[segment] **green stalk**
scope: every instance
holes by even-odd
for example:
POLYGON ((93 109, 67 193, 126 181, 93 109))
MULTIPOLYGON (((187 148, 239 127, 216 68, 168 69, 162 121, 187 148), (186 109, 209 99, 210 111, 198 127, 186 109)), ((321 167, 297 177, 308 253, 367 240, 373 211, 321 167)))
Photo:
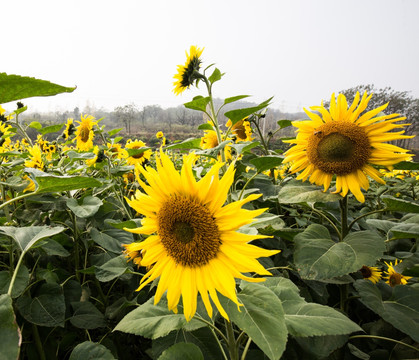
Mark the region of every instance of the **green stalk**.
POLYGON ((41 341, 37 326, 34 324, 32 324, 32 332, 35 343, 40 360, 46 360, 46 357, 43 349, 43 345, 41 341))
MULTIPOLYGON (((4 208, 4 212, 6 219, 6 220, 9 224, 11 222, 11 218, 9 210, 8 205, 5 205, 4 208)), ((3 185, 1 185, 2 199, 5 200, 6 198, 6 193, 5 189, 3 185)))
MULTIPOLYGON (((344 196, 343 199, 339 200, 340 207, 341 211, 341 231, 340 242, 345 238, 349 231, 348 222, 348 201, 347 196, 344 196)), ((346 314, 348 309, 348 301, 347 303, 349 288, 348 284, 343 284, 339 286, 340 292, 340 308, 342 312, 346 314)))
POLYGON ((248 350, 252 341, 252 340, 249 336, 247 341, 241 357, 241 360, 245 360, 248 350))
POLYGON ((228 321, 225 319, 224 321, 225 323, 228 342, 227 344, 229 349, 230 360, 239 360, 238 353, 238 351, 234 334, 233 326, 232 322, 228 321))
POLYGON ((358 338, 369 338, 383 340, 390 341, 404 346, 419 352, 419 349, 413 346, 397 340, 390 338, 380 336, 370 335, 356 335, 349 337, 349 341, 350 340, 358 338))
POLYGON ((23 258, 25 254, 23 251, 19 258, 18 262, 14 270, 9 287, 7 294, 10 296, 11 296, 13 287, 19 270, 21 264, 23 260, 23 258))

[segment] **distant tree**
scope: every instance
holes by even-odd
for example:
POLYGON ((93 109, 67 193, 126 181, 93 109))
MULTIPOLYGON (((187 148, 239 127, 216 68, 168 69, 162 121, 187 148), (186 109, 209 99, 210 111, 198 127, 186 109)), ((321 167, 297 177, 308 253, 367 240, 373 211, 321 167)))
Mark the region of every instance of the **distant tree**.
POLYGON ((80 117, 80 111, 78 107, 75 107, 73 110, 74 117, 75 119, 79 119, 80 117))
POLYGON ((138 116, 139 112, 137 107, 135 104, 131 103, 124 106, 115 107, 114 112, 118 121, 121 121, 124 125, 128 134, 132 133, 131 132, 131 125, 134 120, 139 117, 138 116))
MULTIPOLYGON (((368 85, 360 85, 355 87, 340 91, 340 93, 344 94, 349 104, 352 103, 357 91, 362 95, 365 91, 369 94, 374 93, 365 111, 365 112, 369 111, 382 105, 388 103, 387 107, 384 111, 385 114, 389 114, 396 113, 406 117, 406 122, 412 125, 410 125, 405 128, 405 135, 415 135, 419 133, 419 99, 413 97, 406 91, 396 91, 388 87, 377 89, 374 85, 370 84, 368 85)), ((395 142, 397 145, 408 149, 412 139, 402 139, 395 142)), ((331 103, 327 102, 324 106, 327 106, 331 103)), ((395 131, 399 131, 397 128, 395 131)))

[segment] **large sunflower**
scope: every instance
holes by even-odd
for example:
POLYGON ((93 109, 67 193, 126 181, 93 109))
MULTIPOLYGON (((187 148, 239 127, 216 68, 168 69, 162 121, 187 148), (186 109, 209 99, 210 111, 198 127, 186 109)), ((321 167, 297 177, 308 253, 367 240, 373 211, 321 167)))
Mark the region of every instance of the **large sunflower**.
POLYGON ((79 125, 76 130, 76 133, 77 149, 81 151, 90 151, 93 147, 93 139, 94 137, 93 126, 97 124, 94 117, 90 115, 84 115, 86 116, 81 115, 81 121, 77 121, 79 125))
POLYGON ((246 276, 242 273, 254 272, 260 275, 272 275, 255 259, 274 255, 280 251, 267 250, 248 244, 251 240, 267 237, 260 235, 249 235, 236 231, 242 226, 250 223, 266 209, 248 210, 240 208, 246 203, 259 197, 260 195, 250 195, 245 199, 225 205, 229 189, 234 179, 234 166, 230 165, 222 178, 218 176, 222 163, 217 162, 198 183, 194 178, 192 167, 195 157, 193 153, 184 157, 180 174, 168 156, 161 151, 156 163, 157 170, 148 167, 139 169, 149 185, 138 179, 145 193, 138 191, 131 200, 127 199, 130 206, 145 216, 139 229, 125 229, 134 233, 149 235, 145 241, 126 246, 127 256, 137 264, 150 269, 142 279, 138 291, 159 277, 154 303, 157 304, 166 290, 169 309, 177 313, 177 306, 182 295, 184 315, 189 322, 196 312, 198 292, 210 317, 212 314, 211 298, 221 315, 228 319, 228 315, 219 302, 217 291, 240 305, 236 293, 235 277, 256 283, 265 279, 246 276))
POLYGON ((380 172, 373 168, 370 164, 386 166, 391 166, 403 160, 409 160, 412 156, 406 150, 384 142, 400 139, 413 137, 402 135, 405 131, 390 132, 394 129, 401 128, 409 124, 396 124, 396 122, 406 119, 398 114, 384 115, 380 114, 388 104, 364 113, 372 94, 368 96, 366 92, 361 96, 357 93, 352 104, 349 108, 345 96, 340 93, 336 101, 334 93, 332 96, 329 111, 322 105, 309 108, 319 114, 304 109, 311 120, 294 122, 293 125, 299 129, 296 139, 287 141, 296 145, 286 151, 283 163, 292 162, 291 172, 301 172, 296 178, 304 181, 309 177, 309 182, 324 186, 324 192, 328 189, 334 175, 336 175, 336 193, 346 196, 349 190, 354 194, 357 200, 361 202, 365 201, 361 188, 367 190, 369 186, 368 176, 381 183, 385 183, 381 178, 380 172))
POLYGON ((192 84, 193 86, 194 81, 198 79, 197 72, 199 70, 201 63, 200 57, 204 49, 197 48, 196 46, 191 46, 189 55, 186 51, 187 60, 186 60, 185 65, 178 65, 177 68, 178 73, 174 75, 175 82, 173 83, 174 87, 173 92, 177 95, 181 94, 184 90, 188 89, 192 84))

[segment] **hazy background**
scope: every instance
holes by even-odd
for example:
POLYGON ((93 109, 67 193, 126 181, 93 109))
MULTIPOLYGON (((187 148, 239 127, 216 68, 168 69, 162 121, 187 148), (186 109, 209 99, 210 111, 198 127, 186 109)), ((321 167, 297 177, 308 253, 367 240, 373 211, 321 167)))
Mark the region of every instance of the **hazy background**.
MULTIPOLYGON (((411 91, 413 96, 419 97, 419 52, 418 48, 419 22, 419 0, 306 0, 280 1, 276 0, 240 1, 213 0, 209 1, 177 0, 134 1, 80 0, 65 1, 57 0, 9 0, 2 3, 1 72, 36 77, 66 86, 78 86, 73 93, 52 97, 28 99, 29 111, 54 111, 78 107, 82 109, 87 105, 109 109, 132 102, 140 107, 150 104, 158 104, 164 107, 176 106, 191 100, 193 96, 204 93, 197 90, 186 91, 180 97, 172 93, 176 65, 185 63, 185 51, 192 45, 205 48, 202 58, 205 66, 214 63, 227 75, 214 88, 215 97, 226 97, 241 94, 254 95, 248 100, 258 102, 274 96, 273 107, 288 112, 301 111, 303 106, 317 105, 334 92, 361 84, 373 84, 379 87, 389 86, 398 91, 411 91)), ((7 110, 16 108, 14 103, 3 105, 7 110)))

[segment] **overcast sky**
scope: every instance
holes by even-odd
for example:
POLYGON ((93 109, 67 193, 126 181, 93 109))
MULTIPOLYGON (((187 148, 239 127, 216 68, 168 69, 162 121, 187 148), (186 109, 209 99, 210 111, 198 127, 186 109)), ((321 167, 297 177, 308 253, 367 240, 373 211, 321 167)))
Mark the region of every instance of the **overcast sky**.
MULTIPOLYGON (((185 63, 185 51, 192 45, 205 48, 202 57, 204 67, 213 63, 226 75, 214 87, 214 96, 221 98, 244 94, 252 95, 249 101, 260 102, 274 95, 273 107, 294 112, 319 103, 334 92, 361 84, 374 84, 378 87, 389 86, 398 91, 411 91, 412 96, 419 97, 419 0, 152 0, 36 0, 5 0, 2 4, 1 72, 34 77, 67 86, 78 86, 73 93, 25 100, 32 111, 72 110, 77 105, 82 111, 88 101, 97 108, 103 107, 109 110, 133 102, 140 108, 145 105, 158 104, 165 108, 182 104, 201 94, 205 95, 204 88, 185 91, 182 95, 176 97, 172 91, 176 65, 185 63)), ((15 108, 14 103, 3 105, 7 110, 15 108)))

